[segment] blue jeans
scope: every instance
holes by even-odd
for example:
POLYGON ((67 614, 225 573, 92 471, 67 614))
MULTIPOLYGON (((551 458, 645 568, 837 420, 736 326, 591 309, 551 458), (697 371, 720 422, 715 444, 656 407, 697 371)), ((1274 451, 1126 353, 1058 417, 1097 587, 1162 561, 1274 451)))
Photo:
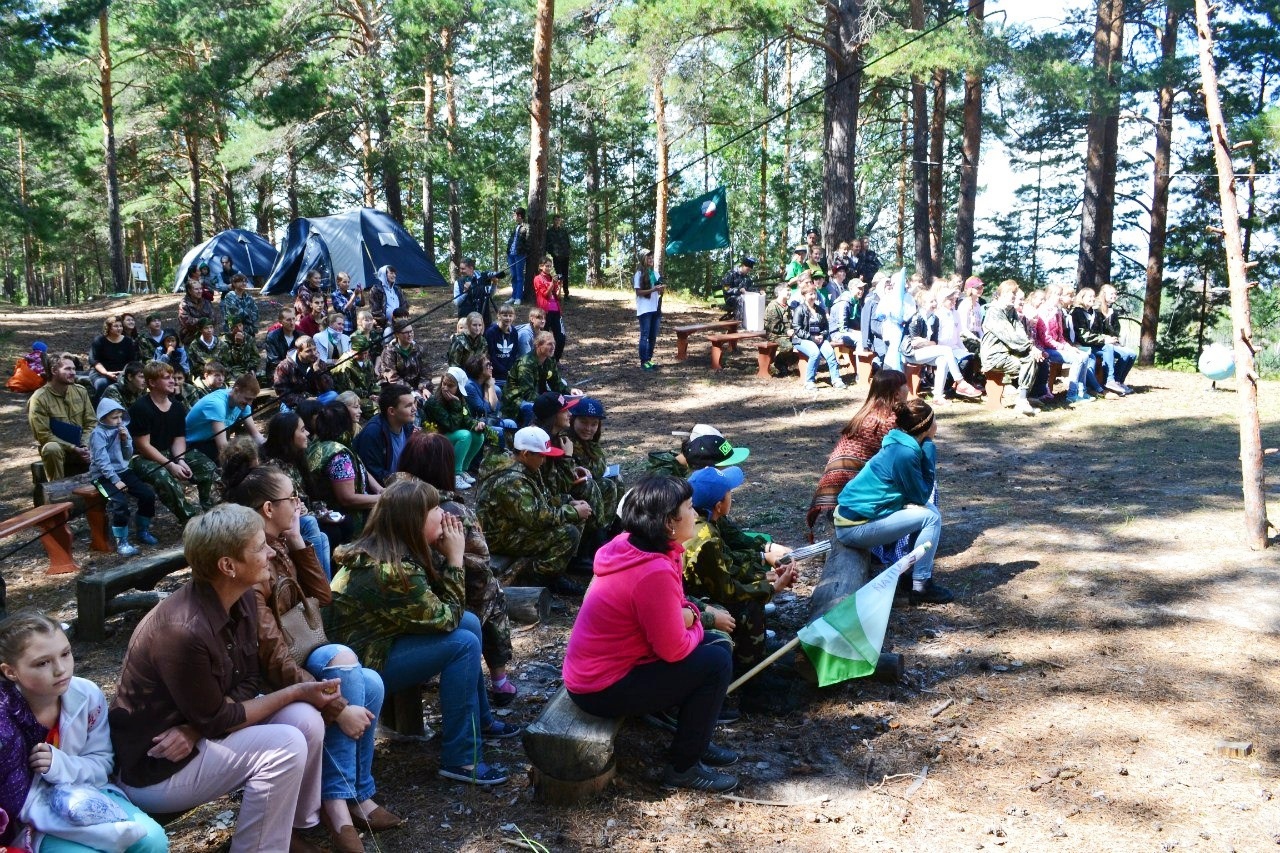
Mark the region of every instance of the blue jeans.
POLYGON ((1117 344, 1107 344, 1096 350, 1102 357, 1106 372, 1107 381, 1112 381, 1122 384, 1136 361, 1137 354, 1117 344))
POLYGON ((939 547, 942 525, 941 514, 933 503, 924 506, 909 505, 885 517, 856 526, 835 526, 835 537, 844 545, 863 549, 894 542, 907 535, 917 533, 917 542, 928 541, 934 545, 912 568, 913 580, 923 582, 931 577, 934 555, 939 547))
POLYGON ((1086 350, 1083 354, 1078 350, 1068 353, 1054 349, 1047 349, 1043 351, 1048 362, 1062 364, 1067 368, 1068 390, 1069 396, 1078 396, 1084 392, 1083 381, 1084 370, 1092 368, 1092 357, 1086 350))
POLYGON ((522 301, 524 292, 525 257, 512 255, 507 256, 512 285, 512 297, 513 301, 522 301))
POLYGON ((329 537, 321 529, 317 518, 313 513, 299 516, 299 527, 301 536, 306 544, 311 545, 327 578, 332 579, 330 547, 329 537))
POLYGON ((814 382, 817 372, 819 354, 825 359, 832 384, 842 383, 835 351, 831 344, 825 340, 819 345, 808 339, 793 339, 794 349, 807 357, 807 373, 804 380, 809 383, 814 382))
POLYGON ((349 649, 339 644, 328 644, 315 649, 306 660, 306 670, 318 680, 339 679, 341 695, 349 704, 364 707, 374 715, 375 719, 358 739, 354 740, 347 736, 336 723, 326 726, 322 761, 321 800, 352 799, 361 801, 372 798, 377 793, 371 770, 373 760, 377 718, 382 708, 385 693, 382 680, 377 672, 357 664, 329 666, 329 662, 340 653, 349 649))
POLYGON ((659 334, 661 311, 653 311, 638 316, 639 332, 639 358, 642 365, 652 360, 657 338, 659 334))
POLYGON ((475 765, 483 761, 482 748, 483 732, 493 723, 481 668, 481 625, 474 613, 465 611, 458 628, 446 634, 404 634, 394 641, 382 673, 386 689, 393 693, 418 685, 436 675, 440 676, 439 692, 443 724, 441 765, 445 767, 475 765))

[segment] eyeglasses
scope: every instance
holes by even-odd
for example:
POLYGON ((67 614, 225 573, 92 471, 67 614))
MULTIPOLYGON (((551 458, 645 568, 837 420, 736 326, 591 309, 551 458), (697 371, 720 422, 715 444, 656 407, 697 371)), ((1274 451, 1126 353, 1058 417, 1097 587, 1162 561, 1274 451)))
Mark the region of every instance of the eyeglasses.
POLYGON ((285 501, 291 501, 295 503, 300 502, 300 497, 296 491, 290 495, 285 497, 265 500, 264 503, 273 503, 285 501))

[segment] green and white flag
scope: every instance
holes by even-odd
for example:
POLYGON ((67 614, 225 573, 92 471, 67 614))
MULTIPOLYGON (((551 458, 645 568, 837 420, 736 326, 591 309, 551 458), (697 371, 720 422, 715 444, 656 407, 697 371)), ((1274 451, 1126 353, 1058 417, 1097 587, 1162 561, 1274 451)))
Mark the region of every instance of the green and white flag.
POLYGON ((933 545, 927 541, 878 575, 835 607, 799 631, 797 638, 815 670, 820 688, 872 674, 876 669, 899 576, 910 569, 933 545))
POLYGON ((666 255, 688 254, 726 248, 730 246, 727 199, 725 189, 721 187, 668 210, 666 255))

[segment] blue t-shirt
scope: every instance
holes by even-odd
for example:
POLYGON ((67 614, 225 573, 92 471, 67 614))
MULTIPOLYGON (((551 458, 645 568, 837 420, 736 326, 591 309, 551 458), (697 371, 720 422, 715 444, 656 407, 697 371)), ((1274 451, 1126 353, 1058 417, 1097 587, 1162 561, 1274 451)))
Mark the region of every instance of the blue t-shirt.
POLYGON ((230 389, 223 388, 212 392, 199 400, 188 412, 186 418, 186 438, 189 443, 210 440, 214 433, 213 422, 221 422, 224 427, 228 427, 240 417, 248 417, 251 411, 251 406, 232 407, 230 403, 230 389))
POLYGON ((402 428, 399 433, 392 432, 388 430, 388 434, 390 438, 390 451, 389 470, 394 471, 398 470, 398 463, 402 453, 407 443, 409 430, 402 428))

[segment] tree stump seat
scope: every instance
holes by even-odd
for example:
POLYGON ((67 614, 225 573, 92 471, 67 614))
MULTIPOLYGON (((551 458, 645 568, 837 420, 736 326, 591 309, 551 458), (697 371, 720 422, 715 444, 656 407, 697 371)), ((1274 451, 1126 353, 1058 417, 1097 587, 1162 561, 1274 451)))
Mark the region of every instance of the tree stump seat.
POLYGON ((540 802, 558 805, 570 805, 582 802, 604 790, 616 772, 614 757, 615 741, 624 719, 595 717, 581 710, 562 687, 544 708, 537 720, 525 729, 522 737, 525 751, 532 765, 531 772, 535 796, 540 802))
POLYGON ((77 615, 76 628, 78 638, 97 642, 106 638, 105 620, 110 616, 133 609, 149 609, 159 602, 161 596, 153 591, 156 585, 167 576, 186 568, 188 564, 181 547, 177 547, 138 557, 108 570, 80 577, 76 585, 77 615), (132 595, 119 595, 130 588, 143 591, 132 595))

